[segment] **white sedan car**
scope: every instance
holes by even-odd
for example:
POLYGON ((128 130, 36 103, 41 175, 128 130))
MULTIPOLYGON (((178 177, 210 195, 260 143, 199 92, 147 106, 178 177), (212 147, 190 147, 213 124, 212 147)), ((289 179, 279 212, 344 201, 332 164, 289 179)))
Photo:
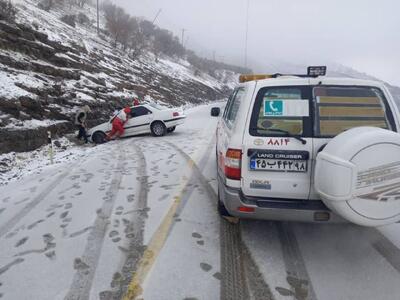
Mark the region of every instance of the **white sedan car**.
MULTIPOLYGON (((168 109, 152 103, 153 104, 145 104, 131 107, 131 112, 128 120, 124 126, 125 131, 122 137, 125 137, 143 134, 151 133, 155 136, 162 136, 169 132, 173 132, 177 125, 183 124, 186 117, 183 111, 176 109, 168 109)), ((104 143, 107 134, 112 130, 112 117, 110 121, 101 124, 89 130, 88 134, 94 143, 104 143)))

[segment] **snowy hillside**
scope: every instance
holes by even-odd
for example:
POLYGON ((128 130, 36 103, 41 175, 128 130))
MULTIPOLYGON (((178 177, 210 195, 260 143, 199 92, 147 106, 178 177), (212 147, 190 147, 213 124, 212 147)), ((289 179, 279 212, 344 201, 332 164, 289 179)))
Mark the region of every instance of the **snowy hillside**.
POLYGON ((39 9, 35 0, 19 0, 13 2, 18 10, 16 24, 0 21, 0 152, 19 151, 34 149, 44 143, 46 138, 45 128, 51 125, 51 130, 56 133, 63 133, 73 128, 71 120, 77 106, 87 103, 92 109, 92 124, 98 123, 107 118, 114 109, 132 101, 132 97, 138 96, 142 99, 153 100, 170 105, 179 106, 189 103, 201 103, 224 98, 233 87, 237 79, 237 74, 228 70, 218 70, 213 77, 194 68, 184 59, 165 57, 156 58, 151 52, 145 53, 136 60, 131 59, 126 53, 111 46, 109 39, 103 32, 98 37, 95 25, 95 8, 86 6, 83 10, 75 7, 69 9, 57 7, 49 12, 39 9), (66 13, 71 14, 84 13, 90 20, 89 24, 82 25, 77 22, 75 28, 60 20, 66 13), (31 143, 17 144, 20 139, 32 139, 31 143))

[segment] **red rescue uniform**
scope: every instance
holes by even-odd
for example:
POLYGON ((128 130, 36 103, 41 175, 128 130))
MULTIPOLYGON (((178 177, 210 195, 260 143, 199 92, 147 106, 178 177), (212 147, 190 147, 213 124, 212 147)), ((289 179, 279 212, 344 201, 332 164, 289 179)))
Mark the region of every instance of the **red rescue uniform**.
POLYGON ((110 133, 108 134, 107 139, 110 140, 115 134, 118 137, 122 136, 124 133, 124 125, 128 119, 128 116, 127 116, 131 111, 132 110, 128 107, 119 112, 112 122, 112 129, 110 133))
POLYGON ((117 117, 113 120, 112 125, 112 129, 109 135, 110 138, 116 134, 118 133, 118 136, 120 136, 124 134, 124 124, 122 120, 117 117))

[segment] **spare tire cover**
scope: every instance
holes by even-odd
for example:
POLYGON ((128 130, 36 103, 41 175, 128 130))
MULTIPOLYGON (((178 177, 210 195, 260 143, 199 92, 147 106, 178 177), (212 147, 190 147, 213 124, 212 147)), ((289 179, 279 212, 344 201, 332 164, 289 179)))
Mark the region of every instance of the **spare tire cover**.
POLYGON ((331 140, 323 150, 317 155, 314 179, 315 188, 323 201, 329 208, 350 222, 366 226, 378 226, 400 221, 400 134, 391 131, 373 127, 357 127, 340 134, 331 140))

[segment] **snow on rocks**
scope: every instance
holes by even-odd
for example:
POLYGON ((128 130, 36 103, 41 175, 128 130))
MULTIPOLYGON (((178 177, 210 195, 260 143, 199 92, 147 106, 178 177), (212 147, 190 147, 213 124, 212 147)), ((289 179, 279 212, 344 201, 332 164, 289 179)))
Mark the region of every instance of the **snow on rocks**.
MULTIPOLYGON (((38 174, 46 167, 51 166, 50 153, 50 145, 45 145, 33 151, 19 153, 13 152, 0 155, 0 186, 5 185, 33 174, 38 174)), ((62 138, 54 141, 53 154, 54 156, 53 161, 55 165, 60 165, 67 162, 75 161, 83 154, 89 151, 93 151, 93 149, 89 147, 80 147, 75 145, 68 138, 62 138)))

